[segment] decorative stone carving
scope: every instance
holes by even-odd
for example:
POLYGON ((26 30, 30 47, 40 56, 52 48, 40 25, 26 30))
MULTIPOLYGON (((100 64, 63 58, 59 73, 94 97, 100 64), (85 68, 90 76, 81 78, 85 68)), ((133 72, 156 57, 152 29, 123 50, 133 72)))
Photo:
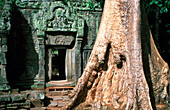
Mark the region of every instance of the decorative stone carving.
POLYGON ((7 37, 9 33, 11 27, 10 22, 10 1, 8 1, 6 0, 4 5, 3 8, 2 14, 0 18, 0 91, 8 91, 10 89, 10 85, 9 87, 6 75, 6 63, 7 65, 6 58, 6 53, 8 48, 7 47, 7 37))
POLYGON ((71 43, 75 40, 74 36, 70 35, 57 35, 55 36, 51 35, 47 35, 48 40, 46 40, 46 44, 49 45, 63 45, 67 46, 68 44, 68 46, 72 44, 71 43))
POLYGON ((74 31, 78 30, 75 28, 77 28, 76 24, 77 18, 76 20, 77 16, 74 14, 69 12, 73 11, 72 10, 72 8, 68 6, 64 5, 60 3, 55 3, 53 4, 52 2, 51 6, 52 4, 50 11, 51 12, 50 15, 51 15, 47 20, 47 27, 49 31, 51 29, 49 28, 58 29, 69 29, 73 31, 74 31))
POLYGON ((41 3, 41 0, 16 0, 15 4, 16 4, 17 7, 24 8, 38 8, 41 3))
MULTIPOLYGON (((56 2, 52 2, 42 3, 40 7, 43 10, 39 10, 39 12, 35 14, 33 18, 34 20, 33 26, 37 31, 37 35, 39 36, 43 36, 45 35, 45 31, 66 31, 71 32, 83 31, 85 31, 81 29, 84 29, 84 19, 83 19, 77 15, 76 11, 71 4, 71 2, 69 2, 66 4, 65 4, 61 1, 54 1, 56 2)), ((80 32, 82 33, 84 32, 80 32)), ((79 35, 81 35, 80 33, 79 35)))
MULTIPOLYGON (((51 45, 55 45, 57 47, 63 47, 67 49, 66 58, 72 60, 67 60, 68 68, 70 74, 69 74, 72 78, 72 80, 76 80, 81 76, 82 66, 83 65, 82 59, 83 57, 83 60, 87 60, 91 51, 92 45, 96 35, 96 27, 98 28, 99 21, 98 18, 100 18, 100 13, 102 13, 102 8, 100 7, 100 3, 99 3, 94 0, 94 4, 90 4, 89 0, 85 0, 81 1, 77 0, 69 0, 66 2, 61 1, 63 0, 16 0, 16 5, 18 8, 19 13, 21 13, 30 27, 31 27, 32 36, 29 37, 32 38, 36 53, 38 54, 37 59, 38 57, 38 73, 37 71, 31 64, 28 69, 29 70, 28 74, 29 76, 32 70, 36 70, 37 74, 34 79, 35 82, 33 86, 38 87, 39 87, 44 84, 45 78, 45 53, 46 49, 52 47, 51 45), (88 52, 84 52, 83 47, 87 46, 88 44, 88 48, 85 48, 89 51, 88 52), (74 33, 74 35, 66 34, 64 33, 74 33), (56 34, 56 33, 58 32, 62 32, 58 34, 56 34), (76 45, 71 45, 74 43, 76 45), (84 57, 84 54, 88 54, 86 55, 84 57), (85 28, 86 25, 86 30, 85 28)), ((32 55, 30 50, 27 56, 32 55)), ((31 58, 30 61, 31 63, 31 58)))
POLYGON ((98 11, 102 11, 101 4, 98 2, 95 3, 91 2, 81 2, 83 3, 77 2, 71 2, 71 5, 75 8, 73 9, 84 11, 88 11, 93 10, 98 11))
MULTIPOLYGON (((3 31, 3 30, 6 31, 6 30, 9 31, 10 29, 10 25, 11 27, 10 22, 10 16, 9 18, 10 14, 9 10, 5 9, 1 12, 3 13, 2 14, 0 20, 0 30, 3 31)), ((5 8, 6 4, 4 7, 5 8)))

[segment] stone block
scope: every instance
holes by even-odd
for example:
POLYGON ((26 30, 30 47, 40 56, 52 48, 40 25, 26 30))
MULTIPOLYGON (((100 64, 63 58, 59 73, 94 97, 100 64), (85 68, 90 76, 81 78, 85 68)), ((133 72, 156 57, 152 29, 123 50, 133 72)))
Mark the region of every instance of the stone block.
MULTIPOLYGON (((1 73, 1 71, 0 72, 1 74, 0 74, 0 88, 2 87, 5 86, 4 84, 6 84, 7 83, 7 79, 4 78, 3 74, 1 73)), ((0 89, 0 90, 2 90, 0 89)), ((0 69, 1 70, 1 69, 0 69)))
POLYGON ((45 71, 43 67, 39 67, 39 72, 38 70, 39 78, 40 80, 44 80, 45 79, 44 75, 45 77, 44 73, 45 75, 45 71))
POLYGON ((18 94, 19 93, 19 89, 12 89, 11 92, 13 94, 18 94))
MULTIPOLYGON (((0 91, 8 91, 10 88, 10 86, 6 84, 0 84, 0 91)), ((5 81, 7 80, 3 80, 5 81)), ((2 82, 4 83, 6 82, 2 82)), ((4 78, 3 77, 3 79, 4 79, 4 78)), ((1 81, 2 81, 2 80, 1 79, 1 81)))
POLYGON ((1 45, 6 45, 7 41, 7 38, 1 38, 1 45))
POLYGON ((12 106, 8 105, 7 109, 10 110, 14 110, 18 109, 18 106, 12 106))
POLYGON ((24 101, 25 99, 24 100, 24 95, 20 94, 11 94, 10 96, 12 100, 12 102, 24 101))
POLYGON ((3 103, 0 103, 0 109, 1 110, 1 109, 4 110, 4 109, 1 108, 5 108, 5 102, 1 102, 3 103))
POLYGON ((57 92, 53 91, 49 91, 51 92, 47 92, 46 95, 49 96, 55 96, 62 95, 61 92, 55 91, 57 92))
POLYGON ((1 65, 1 69, 0 73, 1 71, 1 76, 4 80, 5 82, 2 83, 7 83, 6 78, 6 66, 5 65, 1 65))
POLYGON ((44 106, 44 102, 40 100, 32 100, 31 102, 34 107, 43 107, 44 106))
POLYGON ((0 53, 0 60, 1 64, 7 64, 6 60, 5 53, 0 53))
POLYGON ((54 101, 70 101, 70 98, 67 96, 52 96, 48 98, 54 99, 52 100, 54 101))
POLYGON ((44 100, 45 98, 45 92, 43 91, 33 91, 26 94, 27 95, 27 99, 32 100, 44 100))
POLYGON ((63 96, 68 95, 69 92, 67 91, 49 91, 51 92, 47 92, 47 96, 59 96, 59 95, 63 96))
POLYGON ((58 102, 56 101, 52 101, 54 102, 49 102, 51 103, 47 106, 50 107, 57 107, 58 106, 58 102))
POLYGON ((7 52, 8 48, 7 49, 7 45, 2 45, 2 52, 7 52))
POLYGON ((6 95, 10 92, 9 91, 5 91, 4 93, 4 91, 0 91, 0 95, 6 95))
POLYGON ((18 110, 20 108, 28 108, 28 110, 31 106, 29 105, 31 105, 30 101, 25 101, 27 102, 22 102, 14 103, 10 103, 6 105, 7 109, 13 109, 11 110, 16 109, 18 110))
POLYGON ((62 107, 66 106, 69 102, 58 101, 58 107, 62 107))
POLYGON ((0 95, 0 102, 9 102, 10 100, 10 96, 8 95, 0 95))
POLYGON ((46 107, 33 107, 35 108, 30 108, 30 110, 47 110, 46 107))
POLYGON ((44 39, 40 38, 37 40, 39 40, 39 44, 42 44, 43 46, 44 42, 44 39))
POLYGON ((2 108, 0 108, 0 110, 6 110, 6 108, 4 107, 2 108))
POLYGON ((59 101, 64 99, 62 98, 64 97, 60 96, 55 97, 57 96, 53 97, 55 96, 50 97, 54 100, 52 101, 59 101))
POLYGON ((29 109, 22 108, 20 109, 17 110, 27 110, 29 109))
POLYGON ((70 101, 70 98, 67 96, 63 96, 63 101, 70 101))
POLYGON ((34 85, 31 85, 31 89, 36 90, 43 90, 44 88, 44 82, 35 82, 34 85))

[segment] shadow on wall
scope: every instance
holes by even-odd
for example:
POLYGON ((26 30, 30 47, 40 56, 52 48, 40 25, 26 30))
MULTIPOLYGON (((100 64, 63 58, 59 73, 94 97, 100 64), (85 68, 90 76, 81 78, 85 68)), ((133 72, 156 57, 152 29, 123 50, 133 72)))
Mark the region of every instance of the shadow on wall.
POLYGON ((30 17, 29 11, 27 11, 23 14, 25 15, 24 17, 20 11, 15 7, 14 8, 13 12, 12 10, 11 22, 11 26, 10 35, 7 42, 8 44, 7 63, 7 78, 12 89, 17 88, 21 89, 19 90, 26 89, 31 89, 31 87, 34 83, 34 80, 36 76, 38 73, 38 67, 39 69, 38 62, 38 55, 35 50, 33 39, 32 30, 30 25, 26 19, 26 18, 30 19, 31 15, 30 17))

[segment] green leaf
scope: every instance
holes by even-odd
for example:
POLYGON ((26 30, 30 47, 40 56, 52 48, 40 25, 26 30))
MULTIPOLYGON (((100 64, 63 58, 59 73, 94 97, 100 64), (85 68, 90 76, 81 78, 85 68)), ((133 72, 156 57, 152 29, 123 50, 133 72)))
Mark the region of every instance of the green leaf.
POLYGON ((158 4, 159 8, 160 7, 164 6, 162 4, 158 4))
POLYGON ((160 10, 161 15, 163 12, 163 10, 160 10))
POLYGON ((170 24, 166 24, 166 27, 169 27, 170 25, 170 24))
POLYGON ((151 4, 149 5, 151 5, 155 2, 153 1, 149 3, 151 4))
POLYGON ((167 7, 166 9, 165 7, 164 12, 167 13, 168 11, 167 7))
POLYGON ((154 4, 158 4, 160 2, 156 1, 155 0, 154 4))
MULTIPOLYGON (((167 33, 170 33, 170 30, 167 30, 167 33)), ((169 43, 170 45, 170 40, 169 43)))

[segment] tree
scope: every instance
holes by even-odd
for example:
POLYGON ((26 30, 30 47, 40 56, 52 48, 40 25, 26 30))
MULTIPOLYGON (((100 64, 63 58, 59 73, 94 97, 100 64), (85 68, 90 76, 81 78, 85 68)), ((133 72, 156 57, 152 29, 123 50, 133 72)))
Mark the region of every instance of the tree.
POLYGON ((125 110, 134 109, 145 109, 149 110, 156 109, 155 105, 162 102, 166 102, 168 95, 168 77, 169 69, 168 65, 162 58, 159 54, 153 40, 148 24, 142 0, 105 0, 104 10, 99 30, 93 50, 86 66, 82 75, 79 79, 74 91, 70 96, 72 99, 70 103, 66 107, 66 109, 80 108, 89 107, 93 109, 99 109, 104 106, 110 107, 113 109, 127 109, 125 110))

